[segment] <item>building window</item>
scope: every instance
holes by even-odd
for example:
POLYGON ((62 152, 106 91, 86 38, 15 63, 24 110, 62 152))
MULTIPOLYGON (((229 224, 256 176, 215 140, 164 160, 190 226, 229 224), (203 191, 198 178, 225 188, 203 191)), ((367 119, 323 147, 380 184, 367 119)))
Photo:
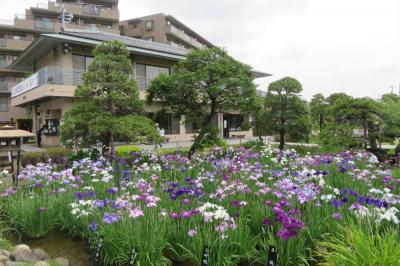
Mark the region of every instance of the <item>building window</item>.
POLYGON ((82 80, 81 78, 83 73, 87 71, 89 66, 93 60, 93 57, 87 56, 77 55, 73 55, 73 83, 74 85, 78 85, 82 84, 82 80))
POLYGON ((136 79, 139 90, 146 90, 151 81, 155 78, 161 74, 165 74, 169 75, 170 71, 170 69, 166 67, 162 67, 146 65, 142 64, 136 64, 136 79))
POLYGON ((198 125, 196 124, 198 123, 190 122, 192 123, 188 123, 185 125, 186 133, 190 134, 191 133, 197 133, 199 129, 198 125))
POLYGON ((7 98, 0 98, 0 112, 8 112, 9 110, 9 99, 7 98))
POLYGON ((153 42, 154 41, 154 37, 145 37, 145 40, 148 41, 153 42))
POLYGON ((152 20, 147 21, 145 23, 145 27, 146 31, 152 31, 154 28, 154 21, 152 20))
POLYGON ((12 37, 12 39, 17 40, 26 40, 26 35, 20 35, 14 34, 12 37))
POLYGON ((248 130, 245 124, 244 118, 243 115, 237 114, 232 114, 228 115, 228 126, 230 131, 239 131, 248 130))
POLYGON ((160 112, 156 113, 147 113, 148 117, 158 124, 158 125, 160 129, 164 129, 166 135, 175 134, 180 134, 180 120, 175 117, 174 117, 172 113, 160 112))

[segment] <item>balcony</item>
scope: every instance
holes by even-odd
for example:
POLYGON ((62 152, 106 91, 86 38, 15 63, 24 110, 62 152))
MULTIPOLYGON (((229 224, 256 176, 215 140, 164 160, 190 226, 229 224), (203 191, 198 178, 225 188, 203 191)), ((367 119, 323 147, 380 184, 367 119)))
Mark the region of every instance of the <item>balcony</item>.
MULTIPOLYGON (((116 22, 119 21, 119 11, 110 8, 106 8, 99 5, 93 4, 83 4, 67 3, 63 3, 66 10, 66 12, 74 14, 74 16, 92 17, 96 17, 96 19, 111 20, 116 22)), ((55 12, 59 12, 60 8, 60 4, 56 4, 55 2, 49 2, 46 9, 55 12)), ((44 8, 41 8, 38 6, 39 10, 44 8)))
POLYGON ((21 51, 27 48, 31 42, 31 41, 15 39, 8 39, 0 38, 0 50, 20 51, 21 51))
POLYGON ((6 69, 8 66, 8 64, 6 60, 0 60, 0 69, 6 69))
POLYGON ((205 45, 199 42, 196 38, 192 37, 184 32, 184 31, 179 29, 172 25, 170 27, 170 31, 168 34, 173 36, 171 37, 178 39, 191 46, 200 49, 205 47, 205 45))
POLYGON ((8 92, 8 83, 6 82, 0 82, 0 93, 8 92))
POLYGON ((55 67, 44 67, 23 81, 11 88, 11 106, 23 106, 26 104, 48 97, 74 97, 74 94, 76 86, 82 84, 81 75, 86 71, 82 70, 74 70, 55 67))
MULTIPOLYGON (((49 32, 59 32, 62 27, 62 23, 55 19, 52 21, 48 21, 36 20, 31 17, 27 17, 24 15, 17 15, 14 21, 14 25, 16 28, 27 29, 49 32)), ((114 27, 104 26, 100 24, 95 26, 91 26, 91 29, 89 29, 87 25, 82 25, 75 23, 67 23, 66 26, 67 29, 77 30, 93 30, 93 29, 97 30, 111 33, 116 34, 120 34, 120 31, 118 27, 112 28, 114 27)))
POLYGON ((4 93, 5 92, 9 93, 10 92, 9 88, 11 88, 17 84, 17 82, 0 82, 0 93, 4 93))

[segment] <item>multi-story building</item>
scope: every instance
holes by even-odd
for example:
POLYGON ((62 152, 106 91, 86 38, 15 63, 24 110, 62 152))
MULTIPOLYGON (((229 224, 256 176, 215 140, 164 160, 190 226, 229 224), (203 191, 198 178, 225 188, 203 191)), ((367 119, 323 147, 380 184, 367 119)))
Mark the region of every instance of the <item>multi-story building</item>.
MULTIPOLYGON (((33 130, 46 124, 49 131, 42 138, 42 144, 47 145, 59 145, 59 128, 64 114, 70 107, 76 99, 74 93, 77 85, 82 83, 81 76, 87 69, 92 59, 92 51, 95 46, 103 42, 116 40, 125 44, 131 53, 133 68, 132 78, 136 80, 140 93, 140 97, 143 101, 146 96, 146 90, 150 82, 161 73, 169 74, 171 66, 184 59, 189 50, 168 45, 100 32, 78 32, 67 31, 63 32, 42 35, 12 63, 11 68, 16 71, 27 71, 35 73, 12 88, 11 103, 12 107, 21 107, 31 111, 33 120, 33 130)), ((145 110, 149 116, 154 118, 165 131, 168 138, 173 141, 184 141, 191 140, 195 132, 195 128, 178 119, 171 113, 164 113, 161 117, 153 116, 161 109, 161 105, 156 103, 152 105, 146 105, 145 110)), ((221 136, 227 137, 242 136, 251 136, 253 132, 246 125, 249 119, 237 110, 231 110, 226 112, 218 114, 214 119, 215 126, 219 127, 221 136)), ((264 77, 268 75, 261 72, 253 72, 254 77, 264 77)))
POLYGON ((183 47, 188 49, 197 48, 212 47, 213 45, 207 40, 171 15, 166 15, 162 13, 157 14, 131 19, 120 22, 121 35, 151 41, 168 44, 177 47, 183 47))
POLYGON ((48 4, 38 4, 25 10, 25 14, 21 15, 16 15, 13 21, 0 21, 0 121, 9 121, 13 119, 20 127, 28 130, 32 129, 31 115, 23 109, 10 106, 9 98, 11 93, 10 89, 27 74, 19 71, 11 71, 7 69, 19 55, 23 51, 42 33, 51 32, 59 32, 63 26, 60 17, 59 19, 61 7, 64 6, 66 12, 74 15, 70 21, 66 21, 65 28, 70 29, 84 30, 103 31, 116 34, 120 34, 119 27, 119 19, 118 0, 56 0, 56 2, 49 1, 48 4))

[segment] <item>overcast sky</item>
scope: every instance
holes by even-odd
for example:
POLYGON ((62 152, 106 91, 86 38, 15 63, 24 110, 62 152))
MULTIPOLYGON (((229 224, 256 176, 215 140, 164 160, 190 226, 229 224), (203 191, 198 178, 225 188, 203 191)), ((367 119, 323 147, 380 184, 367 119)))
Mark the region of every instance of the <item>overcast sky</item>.
MULTIPOLYGON (((352 95, 376 97, 391 90, 391 85, 395 86, 395 92, 399 91, 400 79, 400 0, 239 0, 202 0, 198 1, 182 0, 120 0, 121 20, 161 12, 174 16, 216 45, 226 48, 231 55, 240 60, 251 65, 256 69, 273 74, 272 77, 257 80, 260 89, 266 89, 270 82, 285 76, 296 77, 303 85, 303 96, 309 99, 314 94, 320 92, 327 95, 333 92, 345 92, 352 95)), ((15 13, 23 13, 25 7, 44 0, 0 0, 0 19, 11 19, 15 13)))

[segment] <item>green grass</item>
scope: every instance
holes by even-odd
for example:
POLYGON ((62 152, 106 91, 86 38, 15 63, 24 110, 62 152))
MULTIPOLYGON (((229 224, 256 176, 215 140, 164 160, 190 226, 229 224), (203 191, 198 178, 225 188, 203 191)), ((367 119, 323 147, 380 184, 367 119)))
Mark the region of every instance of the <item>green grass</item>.
POLYGON ((328 236, 325 241, 318 242, 316 254, 320 261, 319 265, 324 266, 357 266, 361 265, 368 266, 395 266, 400 265, 400 242, 398 229, 391 228, 382 231, 375 227, 358 224, 351 224, 339 230, 337 234, 328 236))

